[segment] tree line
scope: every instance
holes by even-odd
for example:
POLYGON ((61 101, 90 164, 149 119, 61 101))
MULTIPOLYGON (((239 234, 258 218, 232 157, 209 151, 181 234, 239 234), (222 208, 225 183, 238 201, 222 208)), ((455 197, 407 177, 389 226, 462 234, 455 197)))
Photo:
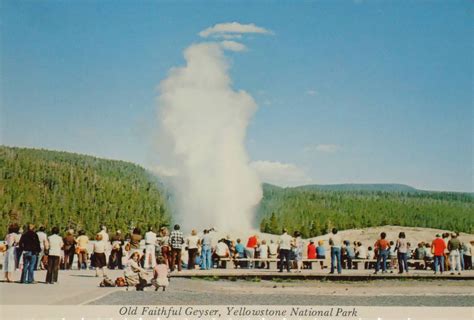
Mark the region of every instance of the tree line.
MULTIPOLYGON (((15 222, 21 225, 31 222, 48 227, 57 226, 64 228, 83 229, 91 235, 98 230, 100 224, 106 224, 111 231, 119 229, 127 231, 136 226, 144 229, 150 225, 157 227, 171 224, 172 213, 169 208, 170 196, 157 178, 138 165, 122 161, 101 159, 90 156, 54 151, 0 146, 0 237, 4 237, 9 224, 15 222)), ((388 225, 426 227, 474 233, 474 198, 472 193, 432 192, 404 189, 400 191, 352 190, 342 185, 342 190, 324 189, 312 187, 284 188, 263 184, 263 198, 257 210, 256 223, 263 232, 279 234, 284 226, 291 231, 299 230, 305 238, 326 234, 333 226, 341 230, 388 225)))
POLYGON ((281 232, 282 227, 286 227, 291 231, 298 230, 307 238, 328 233, 335 226, 340 230, 388 225, 435 228, 472 233, 474 233, 474 194, 468 193, 415 191, 399 192, 371 191, 342 191, 316 190, 309 188, 281 188, 266 184, 263 186, 264 195, 258 209, 257 215, 261 231, 276 234, 281 232))

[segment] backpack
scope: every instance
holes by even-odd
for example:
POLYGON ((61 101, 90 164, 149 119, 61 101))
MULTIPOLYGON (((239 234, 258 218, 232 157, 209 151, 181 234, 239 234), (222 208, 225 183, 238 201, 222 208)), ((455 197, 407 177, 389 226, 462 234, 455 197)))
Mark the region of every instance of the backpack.
POLYGON ((124 278, 122 277, 117 277, 115 281, 115 285, 118 287, 122 287, 126 286, 126 283, 124 278))
POLYGON ((115 283, 109 278, 107 276, 105 277, 104 278, 99 285, 101 287, 115 287, 115 283))

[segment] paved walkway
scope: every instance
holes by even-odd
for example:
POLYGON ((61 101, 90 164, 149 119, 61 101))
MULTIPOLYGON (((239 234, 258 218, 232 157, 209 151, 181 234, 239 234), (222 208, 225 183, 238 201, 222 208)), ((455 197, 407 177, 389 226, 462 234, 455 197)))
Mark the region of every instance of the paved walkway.
MULTIPOLYGON (((409 281, 398 281, 396 275, 390 274, 373 276, 369 270, 353 270, 342 273, 346 278, 321 272, 304 271, 300 273, 281 273, 263 270, 228 270, 221 269, 206 271, 185 271, 172 273, 171 287, 165 293, 167 299, 160 302, 154 292, 147 295, 142 292, 131 291, 125 292, 124 288, 102 288, 98 286, 102 278, 96 278, 94 270, 80 270, 60 271, 59 283, 52 285, 44 283, 45 271, 37 271, 34 276, 38 283, 29 285, 0 281, 0 305, 32 304, 37 305, 75 305, 92 303, 109 304, 121 303, 125 304, 160 303, 179 304, 197 301, 207 305, 207 301, 221 301, 232 304, 235 298, 241 297, 242 303, 260 303, 265 304, 270 301, 264 297, 274 295, 275 301, 280 301, 279 296, 284 297, 291 291, 292 295, 301 295, 301 301, 311 302, 302 296, 315 294, 324 295, 329 292, 343 296, 360 295, 376 296, 388 293, 398 295, 398 291, 389 289, 400 284, 407 285, 426 286, 431 283, 429 290, 420 294, 451 296, 447 301, 452 301, 459 295, 461 305, 465 305, 466 295, 472 295, 472 286, 474 282, 474 271, 465 271, 462 277, 456 275, 433 279, 431 271, 417 271, 402 277, 409 281), (319 279, 324 281, 299 281, 303 279, 319 279), (246 292, 249 298, 242 297, 242 292, 246 292), (331 292, 337 287, 337 293, 331 292), (266 278, 270 281, 260 281, 266 278), (365 280, 355 282, 352 280, 365 280)), ((109 277, 113 279, 123 274, 122 270, 106 270, 109 277)), ((13 279, 19 279, 20 275, 17 271, 13 279)), ((402 298, 408 304, 411 298, 402 298)), ((427 299, 418 301, 425 305, 427 299)), ((418 292, 421 292, 417 289, 408 293, 418 292)), ((453 302, 448 305, 460 305, 453 302)), ((358 302, 365 304, 363 299, 358 302)))

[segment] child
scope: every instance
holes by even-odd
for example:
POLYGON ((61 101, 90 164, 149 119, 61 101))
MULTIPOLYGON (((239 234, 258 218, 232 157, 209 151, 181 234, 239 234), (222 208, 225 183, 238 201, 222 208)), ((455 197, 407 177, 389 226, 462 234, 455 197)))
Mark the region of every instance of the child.
POLYGON ((395 268, 397 256, 396 247, 394 241, 390 241, 389 255, 390 263, 390 273, 393 273, 393 269, 395 268))
POLYGON ((168 276, 168 268, 165 262, 165 259, 161 256, 160 255, 157 259, 157 264, 154 268, 154 275, 152 280, 151 281, 152 285, 155 286, 155 291, 156 291, 161 287, 162 287, 164 292, 169 283, 168 276))

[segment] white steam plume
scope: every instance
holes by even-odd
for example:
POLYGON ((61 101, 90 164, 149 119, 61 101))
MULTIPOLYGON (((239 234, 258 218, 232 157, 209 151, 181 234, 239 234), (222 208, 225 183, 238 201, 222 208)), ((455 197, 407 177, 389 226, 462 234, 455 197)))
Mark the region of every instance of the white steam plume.
POLYGON ((218 43, 211 42, 190 45, 185 51, 186 66, 171 69, 167 78, 160 83, 159 110, 159 121, 161 134, 159 142, 162 159, 161 165, 172 167, 176 175, 172 176, 172 180, 179 220, 186 229, 196 228, 200 229, 213 226, 224 231, 252 230, 253 211, 262 197, 261 185, 256 173, 249 165, 249 161, 244 144, 247 126, 257 107, 252 97, 244 91, 234 91, 231 86, 231 80, 228 73, 228 64, 224 55, 225 46, 218 43))

